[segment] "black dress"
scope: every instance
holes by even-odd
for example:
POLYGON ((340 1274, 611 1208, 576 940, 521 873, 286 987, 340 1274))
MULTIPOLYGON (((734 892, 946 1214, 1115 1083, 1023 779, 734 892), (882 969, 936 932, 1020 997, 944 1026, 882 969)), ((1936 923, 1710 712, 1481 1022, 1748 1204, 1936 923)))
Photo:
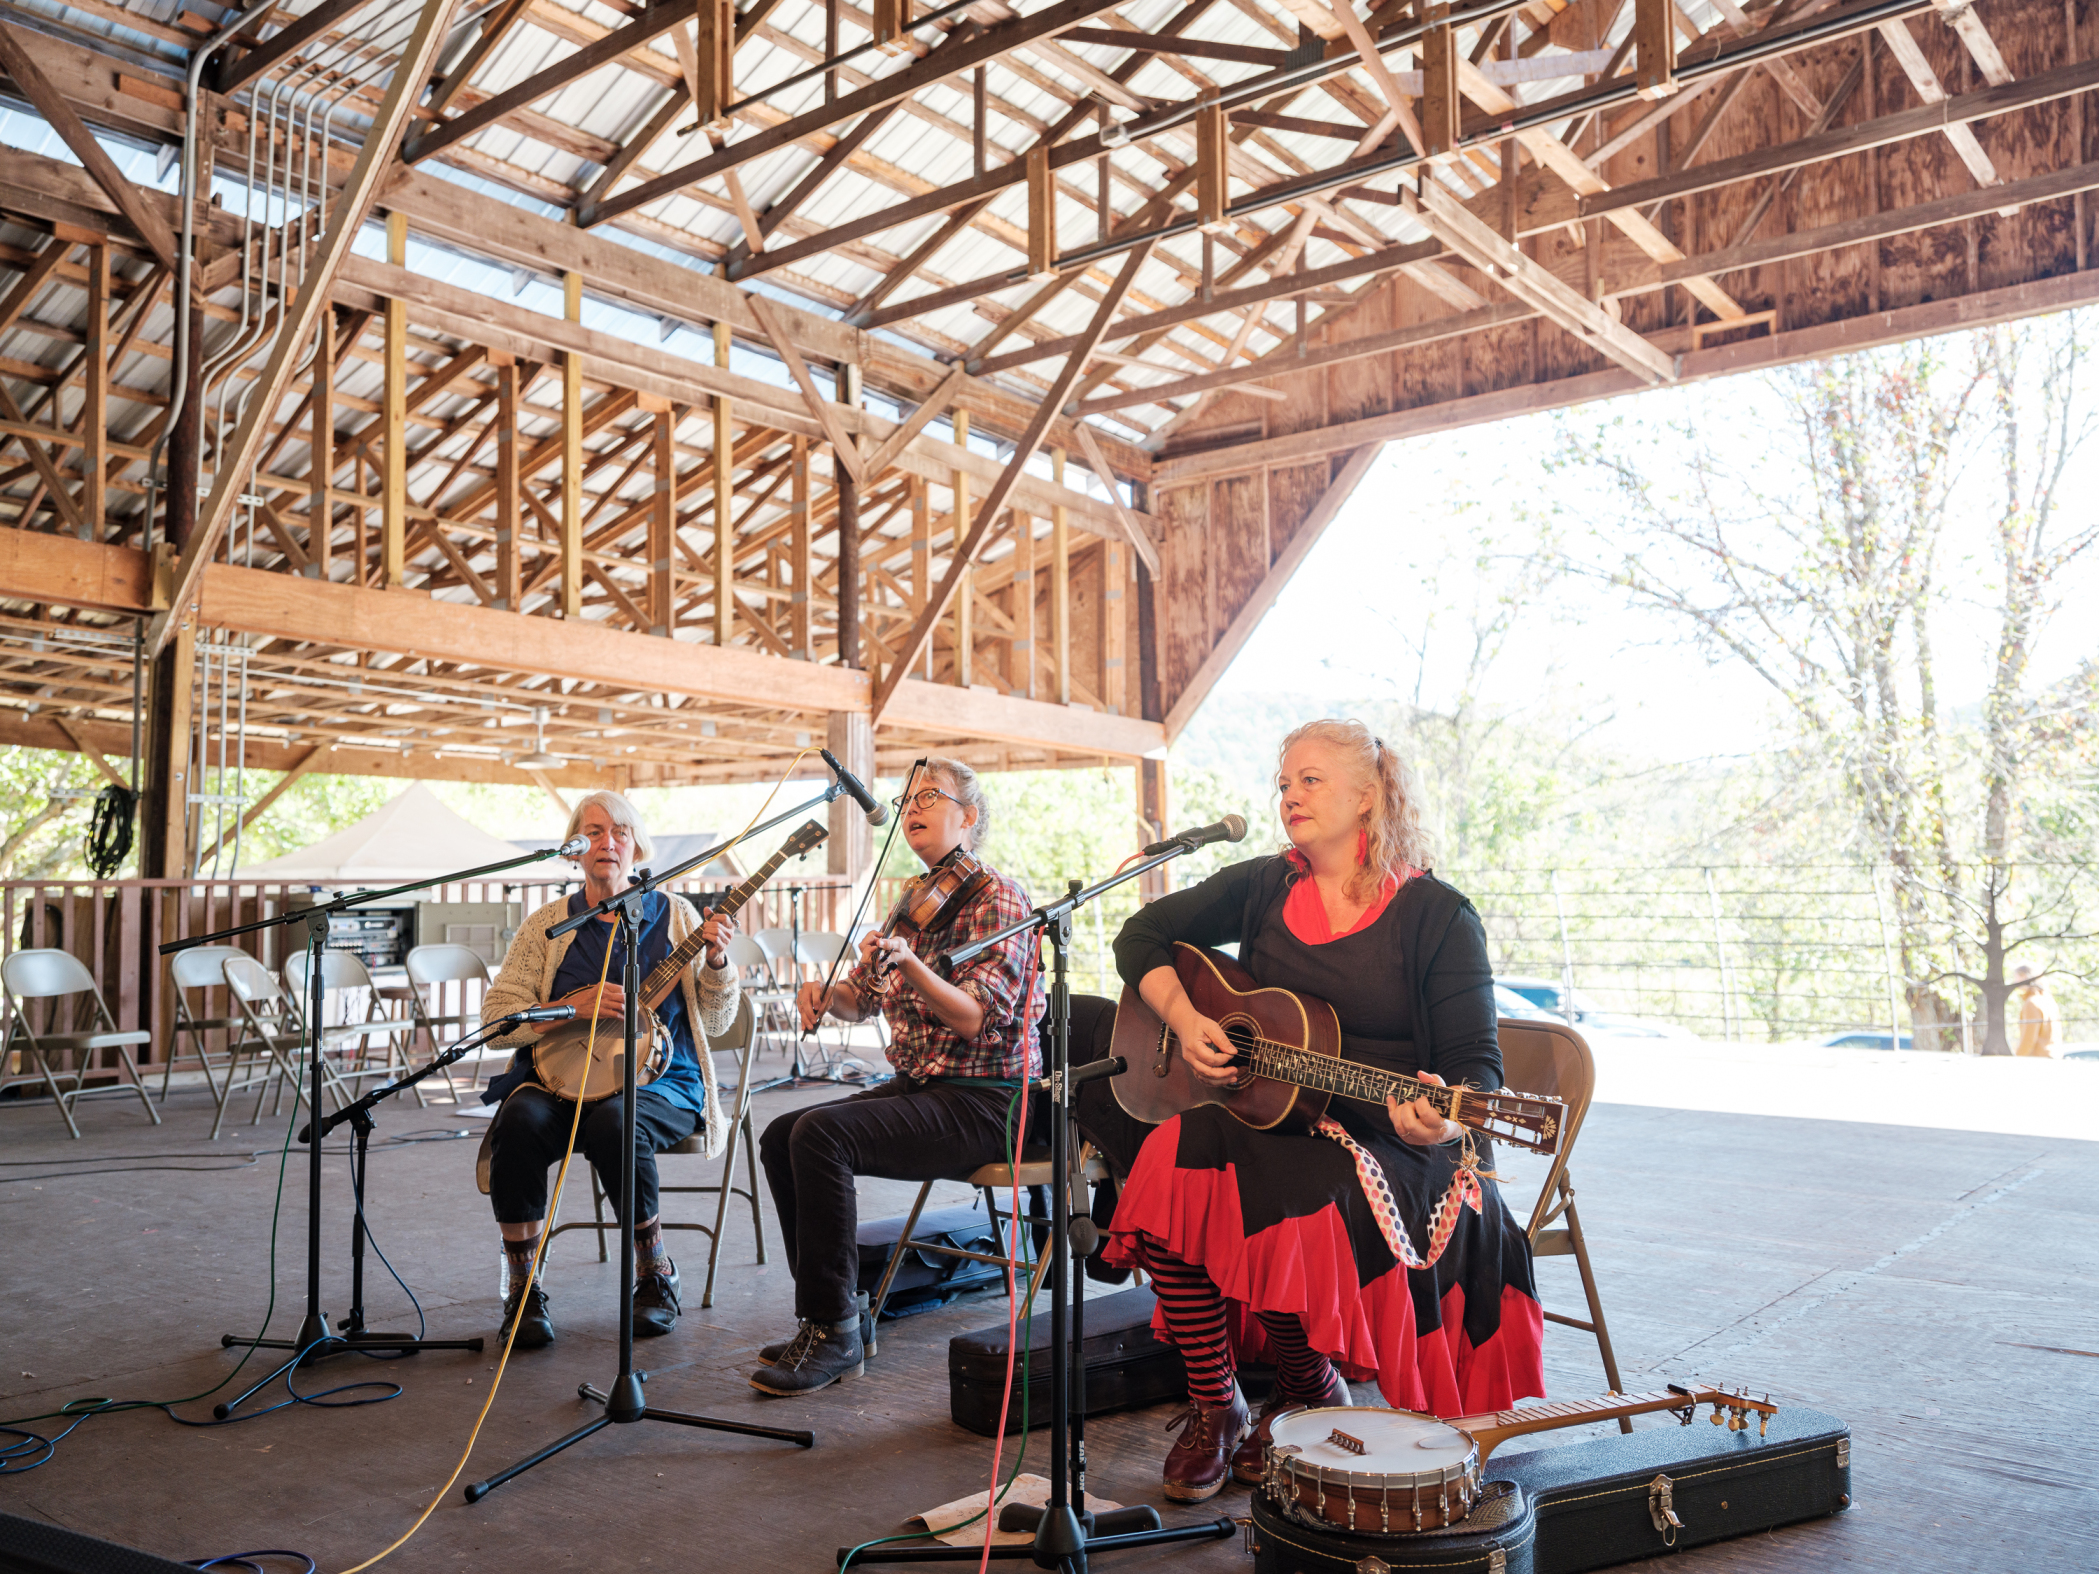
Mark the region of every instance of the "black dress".
MULTIPOLYGON (((1327 1136, 1258 1132, 1212 1105, 1167 1120, 1147 1138, 1117 1207, 1108 1261, 1141 1267, 1147 1244, 1204 1269, 1233 1307, 1233 1343, 1240 1359, 1259 1359, 1265 1339, 1253 1311, 1296 1313, 1311 1343, 1353 1381, 1376 1379, 1388 1404, 1445 1416, 1499 1408, 1542 1394, 1542 1313, 1534 1294, 1527 1241, 1490 1180, 1481 1181, 1480 1209, 1463 1208, 1444 1254, 1429 1268, 1405 1269, 1388 1245, 1348 1147, 1327 1136)), ((1129 984, 1170 961, 1173 941, 1214 946, 1238 942, 1241 962, 1259 983, 1322 998, 1337 1010, 1349 1059, 1491 1090, 1502 1086, 1489 963, 1478 915, 1462 895, 1429 874, 1408 879, 1372 923, 1345 936, 1310 944, 1284 918, 1295 872, 1287 856, 1247 861, 1142 908, 1115 943, 1118 969, 1129 984)), ((1421 1148, 1401 1142, 1383 1108, 1336 1098, 1329 1113, 1381 1165, 1412 1247, 1427 1255, 1429 1218, 1456 1175, 1460 1145, 1421 1148)))

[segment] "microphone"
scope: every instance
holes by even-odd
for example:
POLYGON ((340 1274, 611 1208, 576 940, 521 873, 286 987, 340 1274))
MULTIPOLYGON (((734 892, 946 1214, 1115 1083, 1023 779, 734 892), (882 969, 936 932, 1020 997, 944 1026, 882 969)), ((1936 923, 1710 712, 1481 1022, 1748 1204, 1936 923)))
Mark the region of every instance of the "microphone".
POLYGON ((575 1007, 567 1005, 541 1005, 508 1014, 500 1020, 508 1022, 539 1022, 568 1020, 575 1016, 575 1007))
POLYGON ((1216 842, 1223 841, 1236 843, 1244 838, 1247 828, 1245 818, 1236 814, 1229 814, 1218 822, 1186 831, 1164 840, 1147 845, 1142 850, 1145 855, 1155 855, 1179 849, 1185 851, 1216 842))
POLYGON ((888 806, 878 803, 860 781, 845 769, 828 748, 818 751, 826 765, 834 772, 839 786, 865 811, 870 826, 879 826, 885 823, 889 816, 888 806))
POLYGON ((568 840, 555 849, 553 855, 564 858, 576 858, 587 852, 590 844, 587 836, 577 835, 568 840))

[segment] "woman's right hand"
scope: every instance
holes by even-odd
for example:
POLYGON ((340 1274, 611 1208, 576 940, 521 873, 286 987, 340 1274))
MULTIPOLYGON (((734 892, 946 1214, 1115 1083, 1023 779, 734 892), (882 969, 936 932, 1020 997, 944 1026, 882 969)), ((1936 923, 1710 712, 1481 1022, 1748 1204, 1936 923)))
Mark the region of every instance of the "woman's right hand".
POLYGON ((802 1029, 806 1031, 814 1028, 825 1014, 828 1006, 826 985, 820 980, 803 984, 797 992, 796 1001, 802 1029))
MULTIPOLYGON (((624 995, 621 986, 608 983, 576 989, 550 1003, 571 1006, 575 1012, 574 1021, 588 1021, 594 1017, 603 1020, 622 1021, 624 1014, 624 995)), ((543 1023, 535 1025, 543 1032, 559 1024, 543 1023)))
POLYGON ((1216 1086, 1232 1085, 1241 1079, 1243 1069, 1231 1063, 1239 1053, 1220 1024, 1197 1011, 1191 1003, 1185 1003, 1168 1022, 1191 1069, 1199 1079, 1216 1086))

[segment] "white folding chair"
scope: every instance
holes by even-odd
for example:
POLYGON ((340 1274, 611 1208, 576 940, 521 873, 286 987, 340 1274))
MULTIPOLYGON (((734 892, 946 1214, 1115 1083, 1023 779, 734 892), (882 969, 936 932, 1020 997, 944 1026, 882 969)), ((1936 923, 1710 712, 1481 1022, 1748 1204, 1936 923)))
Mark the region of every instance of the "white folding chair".
MULTIPOLYGON (((432 1056, 443 1050, 445 1037, 439 1029, 474 1029, 481 1023, 479 1004, 491 982, 484 960, 468 946, 451 943, 432 943, 411 948, 404 961, 410 985, 411 1010, 420 1029, 429 1035, 432 1056), (440 1003, 440 991, 447 985, 461 986, 460 1010, 452 1014, 431 1009, 440 1003), (479 984, 481 993, 469 1000, 466 989, 479 984), (432 991, 430 1001, 425 1004, 424 989, 432 991)), ((512 1051, 484 1048, 470 1058, 475 1068, 469 1075, 470 1087, 482 1062, 492 1059, 509 1060, 512 1051)), ((449 1066, 443 1073, 456 1105, 460 1096, 449 1066)))
POLYGON ((0 1078, 0 1086, 40 1081, 49 1090, 72 1137, 81 1136, 71 1108, 81 1097, 113 1092, 136 1091, 155 1126, 162 1122, 144 1085, 132 1051, 133 1046, 152 1041, 150 1032, 120 1030, 90 972, 78 959, 63 950, 41 948, 16 951, 0 962, 0 987, 4 987, 10 1009, 6 1038, 0 1042, 0 1072, 12 1053, 19 1052, 37 1068, 34 1074, 0 1078), (52 1007, 45 1032, 36 1030, 29 1002, 81 995, 91 997, 92 1011, 84 1011, 77 1000, 73 1011, 74 1031, 54 1032, 59 1008, 52 1007), (114 1051, 118 1069, 130 1082, 88 1089, 85 1079, 103 1051, 114 1051), (52 1059, 76 1058, 71 1070, 54 1070, 52 1059), (61 1089, 61 1078, 71 1082, 71 1092, 61 1089))
MULTIPOLYGON (((329 1011, 331 1001, 341 1001, 341 1021, 331 1025, 323 1021, 321 1037, 324 1050, 340 1051, 345 1062, 337 1072, 347 1082, 376 1077, 391 1077, 412 1068, 401 1039, 412 1040, 420 1026, 415 1015, 393 1016, 381 1012, 379 991, 361 957, 343 950, 323 950, 320 955, 324 1013, 329 1011), (372 1040, 376 1037, 382 1041, 384 1060, 376 1066, 372 1064, 372 1040), (356 1018, 360 996, 364 1015, 356 1018)), ((306 952, 302 949, 289 955, 282 970, 285 985, 304 1010, 309 997, 306 952)), ((419 1084, 414 1091, 420 1105, 428 1106, 419 1084)))
MULTIPOLYGON (((240 1019, 241 1035, 232 1048, 228 1076, 229 1091, 253 1085, 258 1089, 251 1125, 261 1119, 264 1095, 275 1085, 272 1113, 279 1107, 286 1082, 294 1091, 294 1115, 306 1092, 306 1033, 301 1003, 286 991, 261 963, 243 951, 223 959, 224 977, 240 1019), (251 1076, 236 1083, 241 1056, 248 1057, 251 1076)), ((339 1108, 353 1097, 325 1054, 321 1057, 324 1086, 337 1098, 339 1108)), ((216 1140, 226 1113, 223 1103, 211 1134, 216 1140)))
POLYGON ((169 966, 174 1017, 159 1097, 165 1103, 174 1066, 186 1054, 193 1055, 202 1070, 217 1107, 221 1112, 231 1089, 232 1042, 242 1022, 237 1014, 210 1016, 210 991, 226 988, 223 965, 227 957, 243 954, 237 946, 204 945, 176 953, 169 966), (225 1051, 223 1062, 215 1062, 209 1039, 214 1032, 223 1036, 225 1051), (191 991, 204 992, 196 1010, 191 1003, 191 991), (223 1082, 217 1072, 226 1071, 223 1082))
POLYGON ((772 965, 764 949, 754 936, 739 932, 729 938, 726 950, 729 961, 738 970, 743 996, 754 1003, 757 1037, 766 1042, 781 1040, 799 1029, 793 1018, 792 992, 783 990, 776 984, 772 965))

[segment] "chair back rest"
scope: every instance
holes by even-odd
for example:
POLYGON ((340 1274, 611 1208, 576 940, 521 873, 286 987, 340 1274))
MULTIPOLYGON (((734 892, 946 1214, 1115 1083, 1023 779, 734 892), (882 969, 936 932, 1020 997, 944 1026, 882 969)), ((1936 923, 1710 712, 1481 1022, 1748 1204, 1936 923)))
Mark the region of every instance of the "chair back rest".
POLYGON ((11 995, 27 999, 48 998, 96 990, 93 978, 84 965, 68 952, 58 949, 38 948, 15 951, 0 962, 0 980, 11 995))
POLYGON ((797 956, 801 963, 818 968, 829 968, 844 951, 846 942, 843 934, 826 931, 811 931, 801 935, 797 956))
POLYGON ((487 985, 490 981, 486 965, 481 957, 468 946, 448 943, 433 943, 414 947, 407 954, 405 966, 410 983, 415 987, 450 982, 476 982, 487 985))
POLYGON ((730 1053, 736 1056, 738 1071, 737 1083, 731 1094, 734 1104, 731 1116, 732 1121, 741 1119, 751 1100, 752 1071, 757 1039, 755 1029, 756 1013, 752 997, 746 992, 740 995, 736 1016, 727 1031, 708 1039, 708 1048, 715 1053, 730 1053))
MULTIPOLYGON (((331 992, 348 989, 371 989, 373 985, 370 974, 361 958, 353 952, 325 948, 321 953, 321 980, 324 991, 331 992)), ((303 1000, 308 988, 306 972, 307 953, 303 949, 291 952, 282 969, 285 985, 303 1000)))
MULTIPOLYGON (((172 981, 178 991, 226 987, 224 964, 229 957, 246 954, 237 947, 222 945, 207 945, 193 948, 176 954, 170 965, 172 981)), ((182 999, 178 992, 178 1006, 182 999)))
POLYGON ((741 973, 748 973, 754 970, 769 971, 769 963, 765 952, 753 938, 747 934, 739 932, 730 937, 725 948, 729 962, 741 973))
POLYGON ((1595 1075, 1593 1056, 1583 1037, 1569 1025, 1538 1020, 1499 1019, 1497 1027, 1502 1056, 1504 1085, 1512 1091, 1561 1098, 1565 1113, 1560 1145, 1540 1191, 1527 1229, 1533 1240, 1553 1209, 1554 1200, 1584 1123, 1594 1093, 1595 1075))
POLYGON ((284 992, 266 968, 253 957, 244 952, 236 951, 223 959, 223 976, 225 984, 243 1006, 262 1012, 282 1007, 285 1003, 284 992))
POLYGON ((777 977, 784 981, 789 972, 779 964, 794 962, 794 932, 784 926, 758 930, 752 936, 777 977))

